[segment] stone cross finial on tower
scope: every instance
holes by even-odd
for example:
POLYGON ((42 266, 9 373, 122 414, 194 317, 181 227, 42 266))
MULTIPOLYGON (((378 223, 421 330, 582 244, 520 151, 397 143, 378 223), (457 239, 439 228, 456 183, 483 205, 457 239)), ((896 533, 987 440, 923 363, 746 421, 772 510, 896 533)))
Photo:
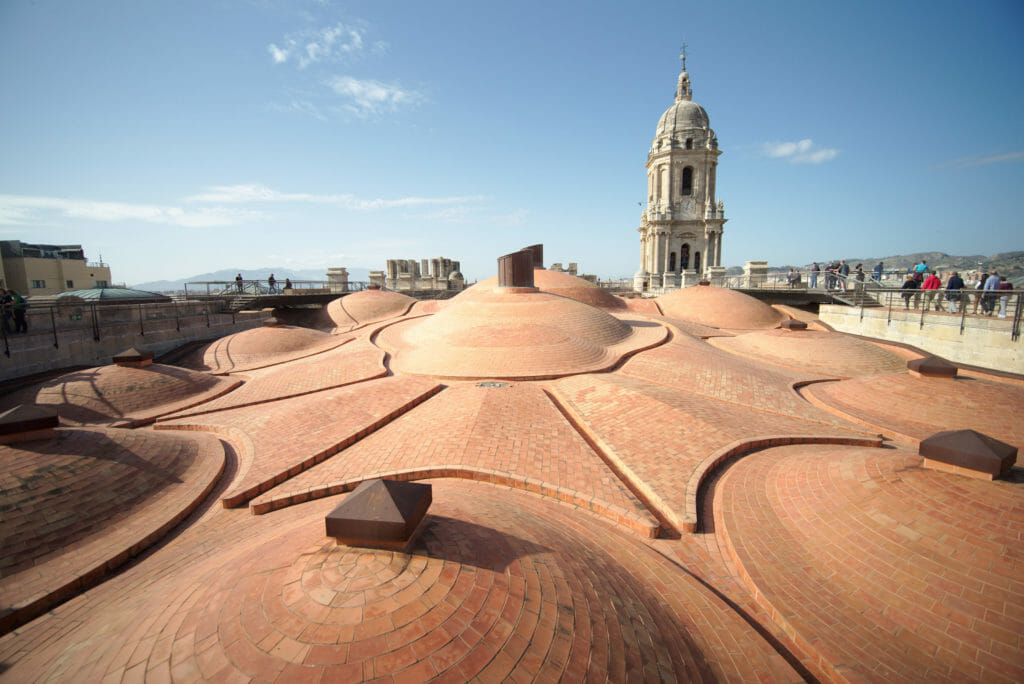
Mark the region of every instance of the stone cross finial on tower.
POLYGON ((682 61, 682 70, 685 71, 686 69, 686 50, 687 46, 684 41, 681 46, 681 51, 679 56, 682 61))

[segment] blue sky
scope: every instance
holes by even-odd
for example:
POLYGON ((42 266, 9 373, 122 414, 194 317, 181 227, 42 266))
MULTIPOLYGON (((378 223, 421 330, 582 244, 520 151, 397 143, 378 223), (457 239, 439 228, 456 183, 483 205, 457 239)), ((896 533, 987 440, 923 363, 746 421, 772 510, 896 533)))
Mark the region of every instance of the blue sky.
POLYGON ((493 276, 497 256, 542 241, 547 261, 578 262, 582 271, 605 277, 629 276, 639 267, 639 218, 646 191, 645 161, 658 118, 672 103, 684 40, 695 100, 706 108, 721 145, 717 188, 726 210, 723 264, 763 258, 774 264, 928 251, 985 255, 1024 248, 1021 193, 1024 186, 1023 2, 1012 1, 768 2, 339 2, 205 0, 197 2, 2 0, 0 12, 0 239, 82 244, 91 261, 102 255, 117 282, 135 283, 228 268, 341 266, 382 269, 385 258, 458 258, 469 280, 493 276))

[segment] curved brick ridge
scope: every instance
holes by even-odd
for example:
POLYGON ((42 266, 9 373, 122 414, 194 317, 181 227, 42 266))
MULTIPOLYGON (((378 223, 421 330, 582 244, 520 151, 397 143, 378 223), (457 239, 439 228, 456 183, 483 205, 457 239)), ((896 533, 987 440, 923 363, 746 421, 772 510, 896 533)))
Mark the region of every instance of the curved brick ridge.
MULTIPOLYGON (((613 310, 627 310, 626 300, 614 295, 595 284, 582 278, 563 272, 551 271, 541 268, 534 268, 534 286, 540 290, 569 298, 596 307, 613 310)), ((464 301, 498 291, 498 276, 478 282, 455 297, 452 301, 464 301)))
POLYGON ((144 367, 126 367, 110 365, 71 372, 8 396, 0 404, 4 409, 23 403, 52 407, 57 410, 63 424, 72 425, 121 423, 135 425, 149 422, 157 417, 206 402, 220 396, 241 384, 241 380, 222 378, 196 371, 158 364, 152 364, 144 367))
POLYGON ((492 378, 515 379, 538 379, 611 369, 624 357, 663 342, 668 332, 658 323, 621 320, 601 310, 564 297, 542 292, 512 292, 504 290, 482 293, 460 301, 453 300, 437 314, 423 319, 398 323, 381 331, 376 338, 376 343, 393 355, 390 366, 396 372, 443 378, 473 379, 492 378))
POLYGON ((920 377, 905 373, 882 375, 808 386, 800 390, 808 397, 840 415, 898 438, 907 439, 915 443, 942 430, 972 429, 1013 445, 1024 455, 1024 423, 1021 419, 1021 409, 1024 405, 1024 386, 978 377, 958 377, 953 379, 920 377))
POLYGON ((861 440, 865 437, 852 431, 785 416, 756 411, 615 373, 597 376, 574 376, 553 382, 554 397, 634 490, 641 495, 658 516, 678 531, 692 531, 696 526, 696 488, 700 481, 722 457, 723 451, 736 447, 737 443, 787 439, 799 441, 849 439, 861 440))
POLYGON ((675 334, 669 343, 630 358, 616 373, 633 377, 715 399, 755 409, 849 429, 853 427, 850 423, 808 403, 792 387, 823 378, 809 372, 769 365, 729 353, 684 334, 675 334))
POLYGON ((384 352, 371 344, 364 337, 323 353, 278 366, 247 372, 245 384, 234 391, 219 398, 188 410, 165 416, 162 421, 268 402, 334 388, 385 376, 387 372, 384 362, 384 352))
POLYGON ((215 509, 168 547, 72 603, 0 640, 0 657, 10 668, 4 675, 15 681, 77 679, 217 680, 226 679, 362 681, 394 677, 393 681, 459 680, 624 681, 639 674, 661 681, 749 680, 752 674, 782 682, 798 678, 758 635, 707 589, 632 534, 534 495, 477 483, 445 481, 433 483, 435 500, 412 556, 383 551, 355 551, 324 539, 322 515, 338 501, 301 506, 254 518, 241 511, 215 509), (222 534, 237 540, 234 548, 211 542, 222 534))
POLYGON ((343 344, 352 338, 334 336, 318 330, 289 326, 265 326, 247 330, 220 338, 198 350, 180 365, 219 374, 246 371, 278 364, 318 354, 343 344))
POLYGON ((747 457, 728 469, 715 493, 716 528, 753 591, 783 629, 815 655, 822 678, 873 679, 889 681, 996 680, 1024 679, 1024 574, 1020 566, 1020 531, 1024 526, 1024 473, 1016 468, 1013 482, 984 482, 922 469, 919 456, 909 451, 805 446, 773 449, 747 457))
POLYGON ((590 510, 648 536, 654 536, 659 524, 572 428, 538 385, 516 383, 503 387, 480 387, 474 384, 456 384, 338 455, 252 501, 252 507, 259 513, 352 489, 364 480, 382 476, 400 479, 422 479, 430 477, 457 477, 481 480, 529 490, 590 510))
POLYGON ((275 402, 271 410, 265 405, 248 406, 162 422, 155 427, 161 430, 200 430, 212 432, 232 443, 239 452, 239 474, 230 490, 223 495, 222 502, 225 507, 238 506, 320 462, 366 436, 439 391, 442 386, 427 379, 390 377, 275 402))
POLYGON ((56 603, 92 586, 108 571, 121 565, 155 542, 196 507, 212 489, 225 466, 224 451, 218 439, 208 435, 173 435, 150 432, 94 428, 73 429, 59 428, 51 440, 0 446, 4 468, 0 476, 0 510, 3 514, 0 526, 0 593, 4 598, 0 613, 0 635, 36 616, 56 603))
POLYGON ((816 330, 790 331, 780 329, 750 333, 729 338, 719 338, 708 340, 710 344, 733 353, 792 368, 801 369, 834 377, 846 378, 883 373, 902 373, 906 371, 906 361, 903 357, 869 342, 843 334, 816 330))
POLYGON ((417 300, 404 294, 386 290, 365 290, 343 296, 329 302, 326 308, 327 314, 338 330, 352 330, 367 324, 401 316, 408 312, 417 300))
POLYGON ((773 328, 786 319, 786 315, 774 309, 770 306, 744 293, 720 287, 697 286, 680 289, 656 298, 656 302, 665 316, 689 321, 716 328, 737 329, 754 329, 773 328))

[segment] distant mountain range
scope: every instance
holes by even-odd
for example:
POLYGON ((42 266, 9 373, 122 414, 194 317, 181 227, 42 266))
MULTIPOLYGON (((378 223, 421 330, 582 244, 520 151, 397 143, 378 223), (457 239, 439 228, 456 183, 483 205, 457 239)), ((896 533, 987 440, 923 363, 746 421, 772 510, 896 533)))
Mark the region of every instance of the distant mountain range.
MULTIPOLYGON (((986 256, 982 255, 957 256, 939 252, 929 252, 881 257, 843 257, 819 260, 819 265, 843 259, 854 268, 859 262, 867 273, 876 265, 881 260, 886 270, 907 270, 924 260, 928 266, 942 272, 955 270, 963 272, 981 271, 990 273, 995 269, 1004 279, 1008 279, 1019 285, 1024 278, 1024 251, 1013 251, 986 256)), ((771 271, 788 270, 791 266, 805 271, 810 265, 787 265, 780 267, 770 267, 771 271)))
MULTIPOLYGON (((174 280, 165 280, 144 282, 131 285, 132 288, 154 292, 177 292, 185 290, 184 283, 205 282, 233 282, 239 272, 245 280, 266 280, 272 272, 276 280, 283 285, 286 278, 296 281, 326 281, 326 269, 312 269, 298 270, 281 267, 264 267, 255 269, 225 269, 214 272, 199 274, 174 280)), ((348 268, 349 281, 369 281, 369 269, 359 268, 348 268)))

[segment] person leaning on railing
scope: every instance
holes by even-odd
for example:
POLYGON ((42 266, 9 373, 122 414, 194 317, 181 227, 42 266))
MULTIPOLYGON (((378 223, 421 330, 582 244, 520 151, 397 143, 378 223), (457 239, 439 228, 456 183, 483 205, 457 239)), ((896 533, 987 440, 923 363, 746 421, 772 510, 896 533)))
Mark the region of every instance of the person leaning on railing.
POLYGON ((1011 292, 1014 288, 1013 284, 1008 280, 1003 280, 1000 284, 999 289, 1001 293, 999 301, 1000 310, 997 318, 1005 319, 1007 316, 1006 311, 1008 302, 1011 292))
POLYGON ((996 295, 993 293, 1000 289, 1001 281, 997 271, 993 271, 985 281, 984 288, 985 293, 982 300, 982 308, 985 315, 991 315, 995 309, 996 295))
POLYGON ((913 273, 908 273, 905 281, 901 287, 903 291, 902 297, 905 299, 905 309, 910 309, 910 299, 917 294, 918 287, 918 283, 913 273))
POLYGON ((948 301, 950 313, 958 313, 958 302, 961 298, 964 286, 964 282, 959 273, 954 271, 946 285, 946 300, 948 301))
MULTIPOLYGON (((938 291, 942 286, 941 281, 934 271, 929 271, 921 287, 924 292, 924 310, 928 310, 932 306, 932 302, 936 299, 936 295, 938 291)), ((935 310, 941 311, 941 299, 938 299, 934 305, 935 310)))

